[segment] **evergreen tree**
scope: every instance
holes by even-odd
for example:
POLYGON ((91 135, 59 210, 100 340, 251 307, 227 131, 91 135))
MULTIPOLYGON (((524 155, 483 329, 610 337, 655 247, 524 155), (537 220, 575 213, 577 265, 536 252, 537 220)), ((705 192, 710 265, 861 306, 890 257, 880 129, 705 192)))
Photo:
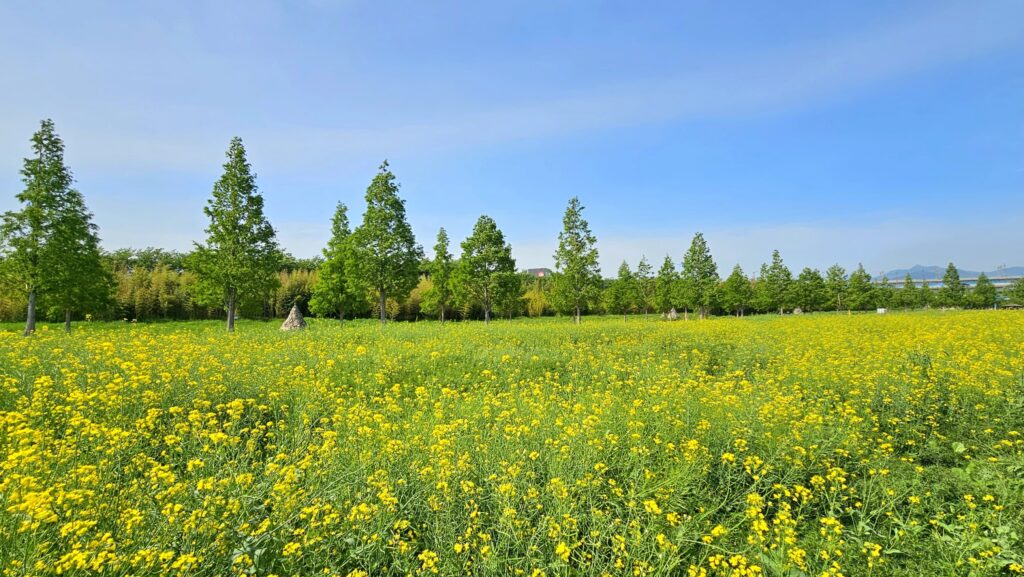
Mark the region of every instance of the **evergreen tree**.
POLYGON ((446 231, 443 227, 439 230, 434 250, 434 258, 428 267, 432 285, 429 291, 425 294, 422 306, 425 311, 439 315, 440 323, 444 323, 446 319, 446 312, 451 306, 453 288, 452 283, 452 278, 454 267, 453 255, 449 252, 449 239, 446 231))
POLYGON ((722 285, 722 305, 725 310, 738 316, 742 316, 745 310, 750 306, 753 299, 753 288, 749 280, 744 274, 741 267, 737 264, 722 285))
POLYGON ((766 313, 772 312, 773 308, 772 297, 768 290, 769 285, 766 280, 769 273, 768 263, 762 263, 757 276, 752 284, 753 292, 753 305, 758 312, 766 313))
POLYGON ((894 299, 895 291, 887 276, 883 274, 880 284, 875 289, 875 306, 885 308, 892 306, 894 299))
POLYGON ((21 174, 25 189, 15 197, 22 205, 21 210, 5 212, 0 223, 0 282, 7 290, 24 297, 27 311, 24 335, 31 335, 35 330, 40 297, 46 297, 51 307, 64 313, 66 331, 70 329, 71 310, 102 305, 108 297, 109 276, 101 261, 98 237, 81 193, 72 187, 74 180, 71 172, 64 164, 64 146, 51 120, 44 120, 32 139, 33 157, 24 159, 21 174))
POLYGON ((359 279, 376 298, 381 325, 386 322, 388 314, 388 298, 403 302, 418 282, 423 248, 416 244, 414 234, 406 218, 405 204, 398 194, 399 186, 385 159, 366 192, 366 211, 363 216, 363 222, 352 234, 353 247, 351 267, 354 277, 359 279))
POLYGON ((838 311, 848 308, 846 301, 848 282, 845 269, 837 264, 827 268, 825 282, 827 298, 827 306, 838 311))
POLYGON ((905 276, 902 287, 896 291, 895 297, 895 303, 902 308, 915 308, 920 306, 920 297, 914 280, 909 272, 905 276))
POLYGON ((773 250, 771 265, 762 268, 763 274, 760 280, 763 284, 763 299, 766 309, 777 310, 780 315, 790 306, 791 294, 792 273, 784 264, 778 250, 773 250))
POLYGON ((702 234, 698 232, 693 238, 690 247, 685 255, 682 263, 681 284, 684 288, 685 298, 684 302, 694 307, 702 319, 706 318, 715 300, 719 281, 720 281, 716 266, 706 242, 702 234))
POLYGON ((1011 303, 1020 305, 1024 305, 1024 279, 1018 279, 1006 290, 1006 296, 1011 303))
POLYGON ((70 332, 72 312, 100 309, 109 301, 112 278, 109 271, 103 264, 96 225, 92 221, 92 215, 86 208, 83 196, 76 189, 70 189, 64 197, 52 226, 48 247, 53 265, 49 271, 48 291, 47 300, 51 308, 63 313, 65 331, 70 332))
POLYGON ((929 308, 936 300, 936 296, 934 292, 931 288, 928 280, 922 280, 921 287, 918 292, 919 301, 918 306, 922 308, 929 308))
POLYGON ((609 312, 622 315, 625 322, 629 311, 634 309, 639 299, 639 293, 636 279, 631 271, 627 262, 623 261, 618 270, 617 278, 611 282, 605 292, 605 306, 609 312))
POLYGON ((198 276, 203 301, 224 303, 227 314, 227 331, 233 331, 236 309, 244 299, 267 296, 277 285, 281 253, 277 246, 275 232, 265 217, 263 211, 264 201, 258 190, 241 139, 235 136, 230 142, 223 174, 215 184, 204 212, 211 221, 205 232, 208 236, 205 244, 196 244, 191 260, 191 266, 198 276))
POLYGON ((793 285, 794 304, 806 312, 820 311, 825 308, 828 298, 825 281, 819 270, 805 267, 799 275, 793 285))
POLYGON ((662 265, 658 272, 655 283, 655 292, 654 297, 655 305, 660 312, 665 313, 675 307, 677 295, 678 274, 674 263, 670 256, 666 255, 662 265))
POLYGON ((511 255, 511 248, 498 228, 494 220, 487 216, 481 216, 475 225, 471 235, 462 242, 462 253, 456 269, 456 285, 465 302, 479 305, 483 308, 485 324, 489 324, 495 300, 501 295, 503 289, 508 290, 510 281, 502 275, 515 274, 515 262, 511 255))
POLYGON ((984 273, 980 273, 975 286, 969 295, 969 299, 972 306, 976 308, 991 308, 995 305, 997 297, 996 287, 994 285, 984 273))
MULTIPOLYGON (((312 296, 309 302, 311 311, 319 315, 337 315, 340 321, 344 320, 346 312, 352 313, 361 299, 350 273, 349 264, 352 259, 351 232, 345 204, 338 202, 332 221, 332 235, 323 251, 323 261, 319 267, 317 278, 312 290, 312 296)), ((292 303, 283 303, 290 308, 292 303)))
POLYGON ((871 308, 875 303, 875 292, 872 284, 870 275, 865 270, 863 266, 859 264, 857 269, 851 274, 848 283, 848 292, 847 296, 848 308, 852 310, 863 310, 871 308))
POLYGON ((961 307, 965 304, 964 299, 966 291, 964 284, 961 282, 958 270, 953 263, 949 263, 942 280, 943 285, 939 291, 938 300, 943 306, 952 307, 961 307))
POLYGON ((495 310, 501 313, 510 320, 521 313, 525 307, 525 298, 524 289, 526 277, 522 274, 512 271, 503 271, 495 274, 495 287, 493 301, 495 310))
POLYGON ((652 268, 645 256, 642 256, 637 268, 635 276, 637 288, 638 307, 643 310, 645 317, 654 305, 655 281, 652 268))
POLYGON ((563 229, 559 235, 559 246, 554 256, 556 273, 553 279, 552 298, 560 310, 573 312, 575 323, 579 325, 581 313, 599 297, 602 283, 596 245, 596 238, 592 233, 587 222, 582 216, 583 207, 577 197, 572 197, 563 217, 563 229))

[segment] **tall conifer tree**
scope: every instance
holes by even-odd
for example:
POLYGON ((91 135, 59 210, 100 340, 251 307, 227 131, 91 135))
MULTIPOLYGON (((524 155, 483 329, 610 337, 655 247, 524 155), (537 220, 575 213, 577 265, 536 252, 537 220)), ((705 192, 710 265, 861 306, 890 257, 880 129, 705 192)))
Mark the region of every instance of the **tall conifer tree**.
POLYGON ((387 320, 387 298, 403 302, 418 282, 423 251, 416 243, 414 234, 407 220, 404 200, 398 196, 399 186, 385 159, 367 190, 366 195, 367 206, 362 223, 353 233, 352 270, 376 297, 381 325, 387 320))
POLYGON ((720 280, 716 265, 702 233, 697 232, 693 238, 690 247, 684 257, 682 264, 681 280, 684 285, 687 294, 686 303, 693 307, 699 314, 702 319, 706 318, 714 302, 720 280))
POLYGON ((638 294, 638 306, 642 309, 645 316, 646 317, 653 304, 655 288, 655 280, 653 274, 653 268, 647 260, 646 256, 642 256, 637 268, 635 275, 638 294))
POLYGON ((339 202, 332 220, 332 235, 323 251, 324 260, 318 270, 317 280, 313 287, 310 308, 317 315, 337 315, 340 321, 344 320, 345 314, 353 312, 362 295, 358 294, 358 284, 351 277, 350 265, 352 248, 351 243, 351 234, 346 205, 339 202))
POLYGON ((625 322, 628 312, 636 307, 639 300, 639 289, 637 281, 627 262, 623 261, 618 270, 618 277, 613 280, 605 291, 605 306, 609 312, 622 315, 625 322))
POLYGON ((939 292, 939 298, 942 305, 950 307, 962 307, 964 304, 966 289, 960 279, 959 272, 955 265, 951 261, 948 265, 942 280, 942 286, 939 292))
POLYGON ((446 311, 451 307, 453 290, 452 283, 452 278, 454 267, 453 256, 449 250, 449 238, 446 231, 443 227, 439 230, 434 250, 434 257, 428 268, 431 281, 431 287, 424 296, 422 306, 425 310, 437 313, 442 324, 446 321, 446 311))
POLYGON ((662 265, 659 270, 655 282, 655 291, 654 300, 657 308, 661 313, 666 313, 675 306, 678 293, 678 275, 675 264, 669 255, 666 255, 662 265))
POLYGON ((753 299, 753 288, 749 279, 745 276, 741 267, 737 264, 722 285, 722 305, 728 311, 733 313, 737 316, 741 316, 750 305, 753 299))
POLYGON ((487 216, 480 216, 471 234, 462 244, 462 251, 456 271, 458 287, 467 303, 478 304, 483 308, 485 323, 489 324, 493 308, 499 296, 506 297, 511 296, 503 293, 512 291, 518 279, 511 279, 515 272, 515 262, 511 255, 511 248, 493 219, 487 216))
POLYGON ((5 213, 0 224, 0 279, 11 290, 25 295, 27 302, 25 335, 35 332, 40 297, 45 298, 47 305, 64 313, 65 329, 69 331, 72 310, 102 305, 108 297, 109 276, 101 261, 98 235, 81 193, 72 187, 74 181, 71 171, 64 165, 64 144, 54 130, 53 121, 46 119, 32 138, 33 156, 25 159, 21 173, 25 189, 15 197, 23 204, 21 210, 5 213))
POLYGON ((556 273, 553 280, 552 297, 557 307, 564 311, 573 313, 575 323, 579 324, 582 311, 598 299, 600 294, 601 280, 596 240, 582 214, 584 208, 577 197, 572 197, 563 217, 563 229, 559 234, 559 246, 554 256, 556 269, 556 273))
POLYGON ((190 265, 197 274, 204 301, 223 303, 227 314, 227 331, 234 331, 236 312, 239 304, 248 299, 266 296, 279 282, 277 273, 282 256, 277 244, 275 231, 264 215, 264 200, 258 189, 241 138, 235 137, 230 141, 223 173, 216 183, 204 211, 210 221, 206 231, 208 240, 203 244, 196 243, 190 265))

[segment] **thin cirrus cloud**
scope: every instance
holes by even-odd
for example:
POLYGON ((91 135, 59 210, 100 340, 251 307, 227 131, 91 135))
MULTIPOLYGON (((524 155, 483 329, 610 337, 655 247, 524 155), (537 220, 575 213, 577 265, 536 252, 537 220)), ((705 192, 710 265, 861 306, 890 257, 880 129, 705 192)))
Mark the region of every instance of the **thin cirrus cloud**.
MULTIPOLYGON (((571 95, 492 106, 475 102, 453 102, 439 110, 424 110, 411 100, 400 121, 367 122, 341 116, 334 128, 291 122, 286 118, 249 119, 231 131, 244 134, 260 166, 286 172, 340 159, 358 162, 390 155, 430 155, 510 142, 569 137, 577 134, 651 123, 783 113, 854 95, 886 81, 951 65, 1007 45, 1024 36, 1024 7, 1016 1, 988 1, 929 6, 928 11, 910 14, 873 30, 858 30, 842 38, 746 56, 740 61, 704 62, 698 70, 682 70, 659 78, 618 80, 571 95)), ((202 124, 185 120, 156 127, 136 121, 141 111, 129 109, 131 128, 118 127, 116 110, 112 114, 114 122, 99 126, 82 119, 76 129, 76 161, 97 167, 184 170, 208 170, 210 158, 218 158, 225 138, 223 124, 203 129, 202 124)), ((187 114, 188 108, 164 110, 167 114, 187 114)), ((359 118, 384 118, 388 115, 359 114, 359 118)), ((662 68, 672 71, 673 63, 667 60, 662 68)))

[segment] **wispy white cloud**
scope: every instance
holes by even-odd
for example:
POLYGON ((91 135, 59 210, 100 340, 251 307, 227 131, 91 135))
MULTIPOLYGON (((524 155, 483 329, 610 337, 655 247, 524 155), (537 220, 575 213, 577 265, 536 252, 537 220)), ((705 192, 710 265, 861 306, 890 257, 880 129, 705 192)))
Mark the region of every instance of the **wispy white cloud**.
MULTIPOLYGON (((346 159, 375 160, 388 155, 427 155, 507 142, 558 137, 645 123, 783 113, 853 96, 880 83, 953 64, 1021 40, 1024 35, 1024 7, 1013 0, 985 1, 927 5, 924 13, 913 13, 874 30, 851 30, 847 36, 744 57, 741 61, 704 62, 697 71, 666 60, 664 76, 645 80, 625 79, 567 96, 499 105, 477 102, 451 102, 440 110, 424 110, 412 99, 403 115, 364 115, 346 120, 346 127, 334 128, 282 119, 252 118, 230 130, 244 135, 263 167, 287 170, 346 159)), ((93 166, 189 170, 209 168, 211 155, 218 155, 229 135, 222 122, 192 122, 149 124, 138 120, 146 114, 187 114, 187 109, 149 110, 128 103, 125 110, 104 110, 101 118, 90 119, 83 114, 64 130, 77 143, 77 162, 93 166), (118 114, 127 114, 134 122, 117 123, 118 114)), ((17 158, 24 143, 5 139, 0 144, 0 158, 17 158)), ((0 125, 21 128, 18 109, 0 112, 0 125)), ((212 119, 217 111, 205 110, 199 116, 212 119)), ((225 67, 222 58, 212 61, 217 67, 225 67)))

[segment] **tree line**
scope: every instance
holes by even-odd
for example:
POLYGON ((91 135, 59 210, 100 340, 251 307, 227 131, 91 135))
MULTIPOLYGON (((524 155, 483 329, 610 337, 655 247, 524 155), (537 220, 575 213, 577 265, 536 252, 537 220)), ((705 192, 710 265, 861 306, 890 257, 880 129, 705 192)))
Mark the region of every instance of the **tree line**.
MULTIPOLYGON (((237 317, 280 317, 296 304, 307 314, 343 319, 371 315, 381 320, 435 318, 442 323, 453 318, 481 318, 487 324, 496 316, 567 314, 578 324, 584 313, 667 315, 682 311, 683 317, 731 314, 869 310, 874 308, 991 307, 997 302, 997 290, 983 274, 970 290, 959 280, 956 267, 950 264, 940 290, 916 286, 908 276, 901 288, 875 283, 861 265, 850 274, 836 264, 823 273, 807 267, 794 277, 776 250, 755 276, 748 277, 738 265, 722 280, 703 235, 697 232, 678 266, 668 254, 656 273, 644 256, 634 271, 624 261, 614 279, 603 279, 598 263, 597 240, 583 216, 584 207, 575 196, 567 204, 551 277, 535 277, 517 269, 511 247, 493 218, 481 215, 455 257, 445 228, 438 230, 433 257, 427 260, 410 227, 396 177, 385 160, 365 192, 366 207, 359 225, 351 228, 347 207, 339 201, 332 219, 331 237, 319 258, 296 260, 278 247, 275 231, 264 214, 264 203, 242 141, 236 137, 229 144, 222 172, 203 210, 208 219, 206 238, 186 254, 157 249, 101 251, 97 227, 64 161, 64 145, 50 120, 44 120, 32 139, 32 156, 23 160, 20 209, 2 214, 0 233, 0 320, 25 320, 25 335, 34 332, 38 318, 63 319, 67 331, 73 318, 142 320, 224 318, 231 332, 237 317)), ((1024 304, 1024 283, 1019 282, 1006 293, 1010 299, 1024 304)))

